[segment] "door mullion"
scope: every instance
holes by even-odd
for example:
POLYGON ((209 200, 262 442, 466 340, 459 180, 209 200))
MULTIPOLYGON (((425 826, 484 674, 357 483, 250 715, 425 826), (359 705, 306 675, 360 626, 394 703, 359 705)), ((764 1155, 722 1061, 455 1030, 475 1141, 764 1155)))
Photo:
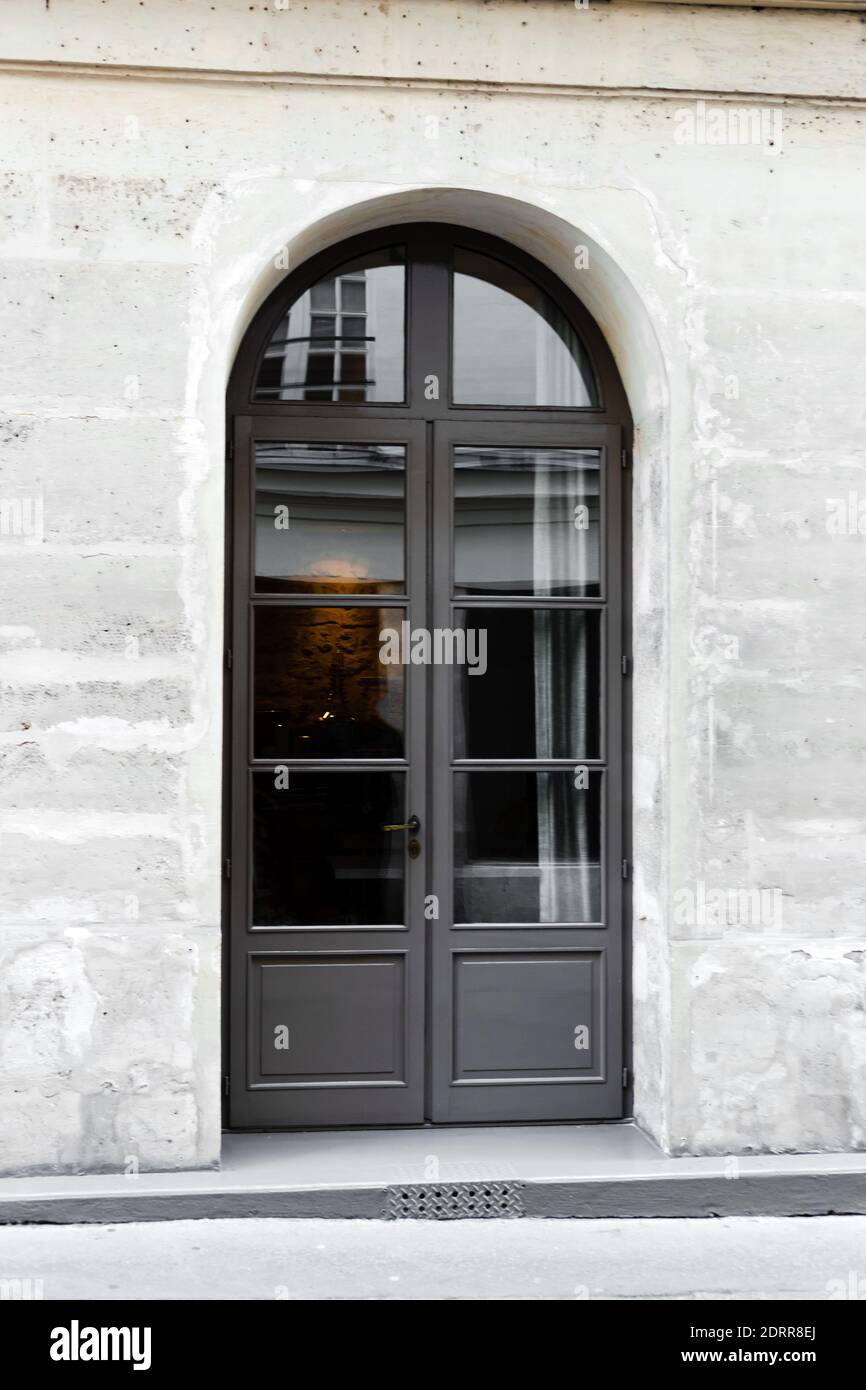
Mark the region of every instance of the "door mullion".
POLYGON ((447 417, 451 369, 450 322, 450 251, 444 248, 441 239, 423 228, 411 238, 410 249, 409 333, 408 337, 410 414, 429 421, 447 417))
MULTIPOLYGON (((452 1070, 452 1005, 449 975, 452 925, 454 919, 452 794, 453 706, 452 668, 443 664, 431 666, 431 708, 435 713, 431 728, 432 858, 431 890, 435 895, 439 915, 427 924, 430 935, 430 1037, 428 1055, 429 1118, 434 1121, 446 1118, 442 1111, 442 1097, 447 1094, 452 1070)), ((433 627, 450 627, 452 550, 451 446, 441 425, 433 426, 432 462, 432 536, 431 549, 432 597, 431 620, 433 627)))

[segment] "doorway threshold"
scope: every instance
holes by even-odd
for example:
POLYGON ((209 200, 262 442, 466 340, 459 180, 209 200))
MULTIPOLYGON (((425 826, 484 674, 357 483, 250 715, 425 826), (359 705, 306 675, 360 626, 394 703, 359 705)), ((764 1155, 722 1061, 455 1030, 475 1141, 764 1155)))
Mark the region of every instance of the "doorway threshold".
POLYGON ((599 1124, 453 1127, 225 1134, 221 1169, 154 1173, 9 1177, 0 1179, 0 1223, 94 1223, 255 1217, 384 1219, 477 1217, 616 1218, 866 1214, 866 1157, 865 1153, 691 1157, 666 1156, 633 1122, 599 1124))

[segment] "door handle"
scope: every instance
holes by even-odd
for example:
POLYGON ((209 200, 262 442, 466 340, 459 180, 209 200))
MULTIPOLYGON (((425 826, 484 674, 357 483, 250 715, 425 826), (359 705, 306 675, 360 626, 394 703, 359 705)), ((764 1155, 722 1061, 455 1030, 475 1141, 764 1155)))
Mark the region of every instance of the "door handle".
POLYGON ((382 831, 391 832, 407 830, 413 835, 416 835, 420 829, 420 821, 418 817, 413 814, 406 823, 392 824, 387 824, 381 827, 382 831))

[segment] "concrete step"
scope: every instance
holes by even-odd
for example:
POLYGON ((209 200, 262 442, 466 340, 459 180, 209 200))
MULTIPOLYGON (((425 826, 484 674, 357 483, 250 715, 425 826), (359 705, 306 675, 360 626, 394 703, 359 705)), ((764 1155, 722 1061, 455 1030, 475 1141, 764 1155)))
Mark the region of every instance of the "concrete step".
POLYGON ((634 1123, 611 1124, 449 1127, 224 1135, 222 1168, 189 1172, 11 1177, 0 1179, 0 1222, 103 1223, 248 1216, 460 1219, 505 1216, 580 1218, 866 1214, 866 1153, 730 1156, 687 1158, 666 1156, 634 1123))

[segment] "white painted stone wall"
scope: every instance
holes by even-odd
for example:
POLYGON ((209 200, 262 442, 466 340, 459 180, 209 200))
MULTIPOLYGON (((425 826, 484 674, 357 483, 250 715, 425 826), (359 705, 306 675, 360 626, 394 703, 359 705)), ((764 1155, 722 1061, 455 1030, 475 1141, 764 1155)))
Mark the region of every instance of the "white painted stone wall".
POLYGON ((241 4, 240 0, 4 0, 0 19, 2 375, 0 379, 2 780, 0 784, 0 1166, 4 1171, 214 1165, 220 1150, 219 988, 224 389, 236 345, 288 249, 292 263, 343 235, 412 217, 442 218, 488 229, 535 253, 583 297, 608 335, 631 399, 637 430, 635 458, 635 791, 634 1062, 638 1119, 672 1151, 833 1150, 866 1144, 866 813, 863 794, 866 540, 856 525, 864 474, 866 306, 866 27, 855 14, 555 1, 241 4), (828 500, 852 495, 855 525, 828 530, 828 500), (757 120, 754 141, 737 142, 747 119, 757 120), (589 267, 575 269, 575 246, 589 248, 589 267))

